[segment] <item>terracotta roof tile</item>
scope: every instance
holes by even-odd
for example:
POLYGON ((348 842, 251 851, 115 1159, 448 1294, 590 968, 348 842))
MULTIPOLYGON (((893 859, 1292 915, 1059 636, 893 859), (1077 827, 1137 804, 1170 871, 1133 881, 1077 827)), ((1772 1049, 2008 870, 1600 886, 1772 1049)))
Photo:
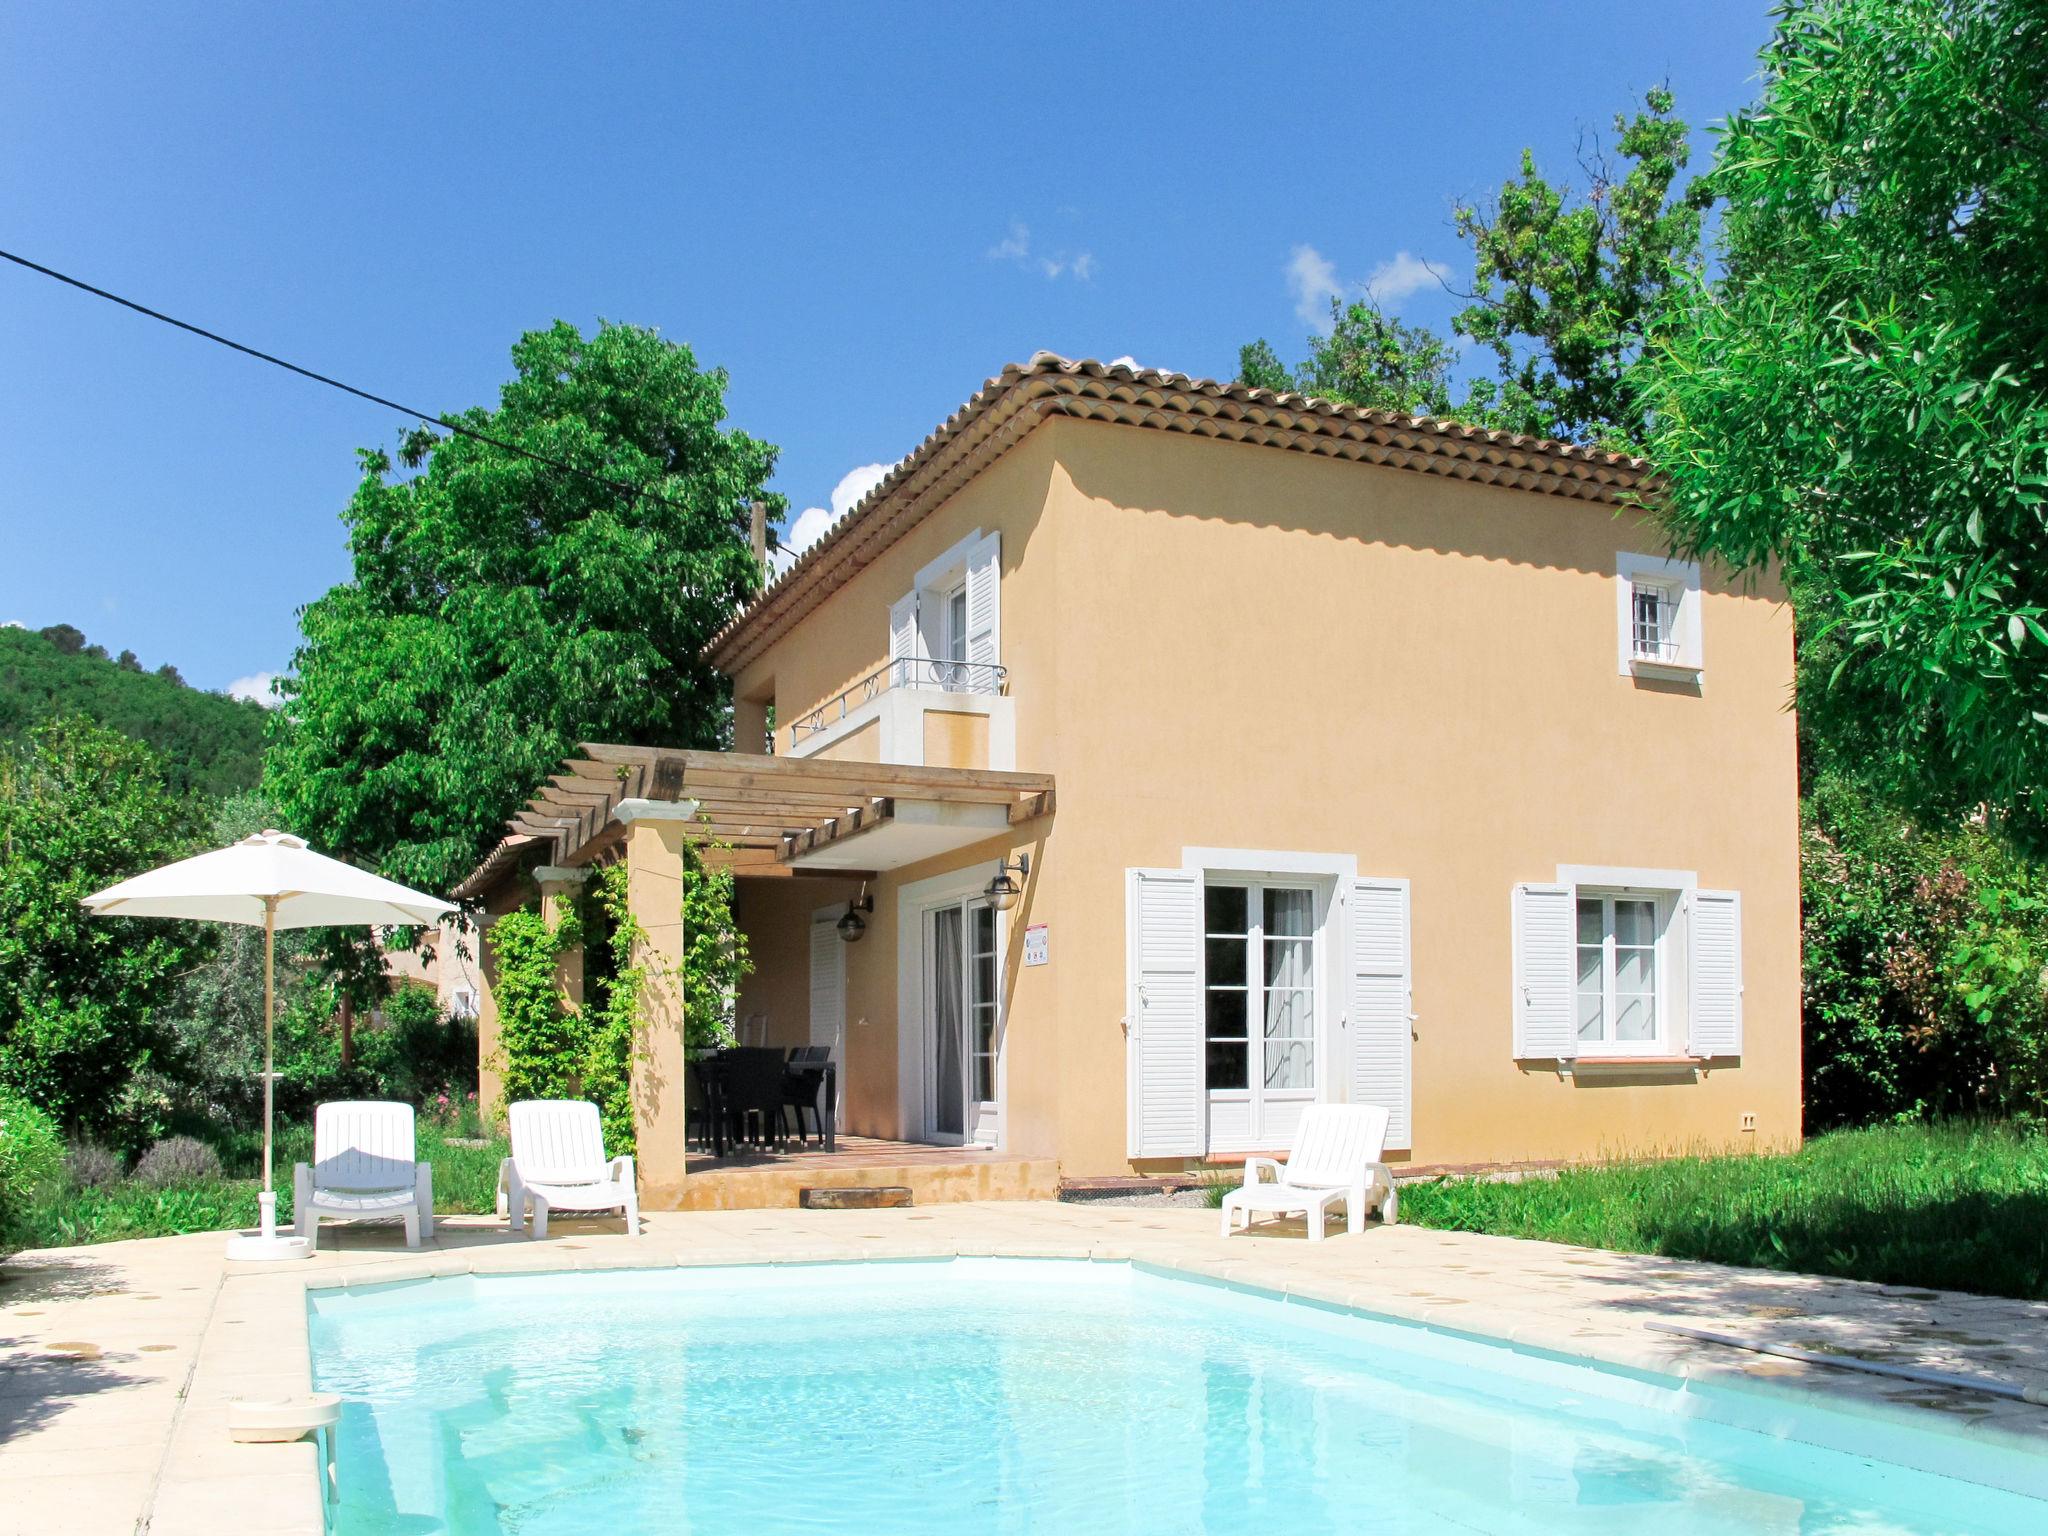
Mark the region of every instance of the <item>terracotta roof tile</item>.
POLYGON ((1622 502, 1650 471, 1644 459, 1462 424, 1150 369, 1037 353, 1027 363, 1009 365, 943 422, 712 639, 705 655, 728 674, 745 665, 930 511, 1046 419, 1054 417, 1107 422, 1264 445, 1608 503, 1622 502))

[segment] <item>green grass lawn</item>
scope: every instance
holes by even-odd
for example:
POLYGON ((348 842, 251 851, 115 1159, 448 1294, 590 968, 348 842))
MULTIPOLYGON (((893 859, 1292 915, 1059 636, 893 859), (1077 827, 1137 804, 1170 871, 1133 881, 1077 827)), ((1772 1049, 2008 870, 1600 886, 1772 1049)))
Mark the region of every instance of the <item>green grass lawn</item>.
POLYGON ((2048 1137, 1994 1124, 1871 1128, 1823 1135, 1790 1156, 1742 1155, 1608 1163, 1515 1182, 1445 1180, 1408 1185, 1401 1191, 1400 1218, 1420 1225, 1887 1283, 2048 1300, 2048 1137))
MULTIPOLYGON (((231 1149, 226 1160, 231 1176, 157 1188, 132 1179, 95 1189, 53 1191, 25 1210, 14 1243, 28 1248, 70 1246, 125 1239, 256 1226, 259 1216, 261 1139, 253 1138, 231 1149)), ((422 1122, 417 1137, 418 1157, 432 1163, 436 1213, 482 1213, 494 1210, 498 1167, 508 1148, 502 1137, 479 1149, 449 1145, 441 1131, 422 1122)), ((299 1126, 279 1135, 274 1159, 280 1224, 291 1220, 293 1163, 310 1157, 311 1129, 299 1126)))

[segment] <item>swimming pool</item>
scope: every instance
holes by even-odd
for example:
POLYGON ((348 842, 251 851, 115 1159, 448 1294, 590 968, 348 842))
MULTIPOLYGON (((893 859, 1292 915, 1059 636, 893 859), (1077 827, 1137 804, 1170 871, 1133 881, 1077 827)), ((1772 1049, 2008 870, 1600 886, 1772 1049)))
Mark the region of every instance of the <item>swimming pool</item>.
MULTIPOLYGON (((2030 1533, 2048 1530, 2048 1502, 1695 1416, 1701 1398, 1669 1383, 1117 1264, 1062 1260, 965 1259, 444 1279, 308 1296, 316 1386, 346 1399, 339 1442, 340 1536, 404 1533, 872 1533, 877 1536, 1139 1533, 1620 1533, 2030 1533)), ((1821 1409, 1830 1438, 1856 1444, 1857 1422, 1821 1409)), ((1871 1444, 1912 1432, 1871 1426, 1871 1444)), ((1915 1460, 1945 1466, 1939 1446, 1915 1460)))

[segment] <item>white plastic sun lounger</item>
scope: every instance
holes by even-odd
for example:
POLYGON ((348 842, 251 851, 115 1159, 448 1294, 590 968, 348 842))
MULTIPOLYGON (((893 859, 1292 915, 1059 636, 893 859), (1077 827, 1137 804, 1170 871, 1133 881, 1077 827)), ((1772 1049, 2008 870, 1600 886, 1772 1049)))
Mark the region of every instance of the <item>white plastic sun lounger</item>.
POLYGON ((501 1163, 498 1197, 498 1214, 508 1217, 512 1232, 523 1231, 530 1210, 534 1238, 544 1238, 550 1211, 621 1212, 628 1235, 639 1235, 639 1219, 634 1159, 629 1155, 606 1159, 598 1106, 580 1100, 540 1100, 511 1103, 508 1113, 512 1154, 501 1163))
POLYGON ((317 1105, 313 1162, 294 1165, 294 1213, 297 1236, 316 1242, 320 1218, 347 1220, 402 1218, 408 1248, 433 1234, 433 1206, 430 1164, 416 1161, 414 1108, 400 1102, 346 1101, 317 1105))
POLYGON ((1247 1158, 1242 1187, 1227 1194, 1222 1207, 1222 1235, 1229 1237, 1240 1214, 1248 1230, 1254 1214, 1281 1215, 1303 1212, 1311 1241, 1323 1239, 1329 1207, 1340 1203, 1345 1207, 1347 1231, 1361 1232, 1366 1213, 1376 1203, 1386 1225, 1397 1221, 1397 1198, 1390 1168, 1382 1161, 1389 1116, 1380 1106, 1316 1105, 1304 1109, 1292 1149, 1285 1165, 1264 1157, 1247 1158), (1273 1183, 1262 1180, 1262 1170, 1272 1170, 1273 1183))

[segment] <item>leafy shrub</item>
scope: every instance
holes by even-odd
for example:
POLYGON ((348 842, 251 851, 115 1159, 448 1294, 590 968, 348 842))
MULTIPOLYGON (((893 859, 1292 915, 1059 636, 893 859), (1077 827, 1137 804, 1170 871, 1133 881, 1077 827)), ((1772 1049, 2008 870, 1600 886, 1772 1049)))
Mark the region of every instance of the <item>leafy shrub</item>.
POLYGON ((394 1099, 425 1107, 441 1095, 456 1099, 473 1091, 477 1069, 477 1034, 473 1021, 444 1014, 435 993, 423 987, 402 985, 386 999, 381 1009, 383 1024, 357 1028, 354 1070, 360 1074, 360 1089, 366 1096, 394 1099))
POLYGON ((99 1189, 113 1184, 121 1179, 124 1171, 123 1160, 118 1152, 99 1143, 87 1141, 74 1144, 65 1155, 64 1169, 68 1185, 74 1189, 99 1189))
POLYGON ((1990 828, 1964 817, 1929 816, 1923 823, 1890 806, 1850 776, 1820 773, 1802 807, 1803 1006, 1809 1131, 1875 1122, 1986 1114, 2039 1123, 2048 1110, 2048 875, 2010 850, 1990 828))
POLYGON ((0 1097, 0 1236, 17 1227, 27 1207, 58 1182, 63 1166, 64 1146, 53 1119, 42 1110, 16 1097, 0 1097))
POLYGON ((179 1135, 159 1141, 145 1152, 136 1165, 134 1176, 136 1181, 158 1188, 220 1179, 223 1174, 221 1158, 212 1147, 194 1137, 179 1135))

